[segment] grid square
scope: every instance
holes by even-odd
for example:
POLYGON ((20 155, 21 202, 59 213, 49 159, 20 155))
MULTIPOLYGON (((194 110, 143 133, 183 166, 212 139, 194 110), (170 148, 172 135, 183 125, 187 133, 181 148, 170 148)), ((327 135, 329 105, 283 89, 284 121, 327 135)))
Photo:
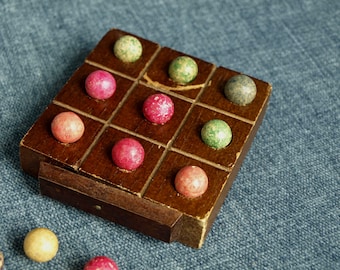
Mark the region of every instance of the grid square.
POLYGON ((195 106, 186 121, 180 133, 174 142, 173 147, 211 161, 215 163, 229 168, 233 167, 242 150, 244 144, 248 137, 253 126, 249 124, 228 116, 208 109, 200 106, 195 106), (211 148, 204 143, 201 138, 201 129, 205 123, 213 119, 220 119, 225 121, 230 127, 232 131, 232 140, 230 144, 223 149, 217 150, 211 148))
POLYGON ((232 77, 239 74, 238 72, 227 69, 223 67, 216 68, 216 70, 211 79, 211 83, 203 92, 198 102, 212 106, 219 109, 237 115, 255 122, 260 113, 262 108, 267 101, 270 91, 270 85, 267 83, 257 79, 252 78, 256 85, 257 89, 257 93, 255 98, 249 105, 243 106, 238 105, 231 102, 225 97, 224 92, 224 87, 228 80, 232 77))
POLYGON ((130 93, 128 100, 124 104, 117 112, 113 118, 112 124, 128 129, 139 134, 157 141, 166 145, 172 139, 180 124, 185 116, 191 105, 191 103, 182 100, 173 96, 169 96, 174 103, 175 108, 173 117, 168 122, 163 125, 155 125, 148 121, 144 116, 142 110, 143 104, 147 97, 151 95, 159 92, 153 89, 140 84, 130 93))
POLYGON ((155 43, 132 34, 116 29, 111 29, 102 39, 94 49, 88 56, 86 60, 89 62, 93 62, 93 64, 99 64, 107 68, 134 78, 138 78, 143 70, 151 59, 154 54, 156 53, 160 46, 155 43), (143 48, 143 52, 141 58, 135 62, 131 63, 125 63, 120 60, 114 55, 113 48, 115 43, 118 39, 125 35, 131 35, 137 38, 141 43, 143 48))
POLYGON ((166 205, 188 215, 202 219, 208 215, 210 211, 214 206, 220 194, 220 191, 224 186, 227 180, 229 173, 196 160, 171 151, 167 153, 166 157, 153 179, 144 196, 146 198, 166 205), (177 173, 182 167, 192 165, 201 167, 206 173, 208 177, 208 189, 204 194, 197 198, 191 199, 179 194, 175 189, 174 182, 177 173))
POLYGON ((88 64, 83 64, 72 76, 59 93, 55 98, 55 100, 61 102, 93 116, 106 120, 110 117, 113 112, 126 93, 132 85, 133 81, 129 80, 118 75, 112 74, 116 81, 116 91, 113 96, 105 100, 98 100, 91 97, 86 93, 85 86, 85 81, 87 77, 90 73, 94 71, 99 70, 99 68, 92 66, 88 64))
POLYGON ((82 120, 85 126, 85 130, 83 136, 78 141, 69 144, 61 143, 55 139, 51 132, 51 122, 56 115, 62 112, 69 111, 66 109, 58 106, 54 104, 50 104, 33 126, 22 141, 22 147, 34 150, 38 156, 36 162, 38 163, 31 166, 37 166, 39 169, 39 164, 40 160, 52 160, 64 166, 67 166, 71 168, 76 168, 80 163, 83 156, 103 125, 102 124, 82 115, 78 114, 78 115, 82 120))
POLYGON ((147 71, 143 76, 142 81, 158 88, 166 90, 170 90, 178 94, 194 100, 196 99, 200 91, 207 81, 209 76, 213 69, 214 65, 192 56, 186 55, 194 59, 198 66, 198 74, 196 78, 190 83, 185 86, 184 87, 194 87, 190 90, 186 90, 175 82, 171 80, 168 74, 168 69, 171 61, 180 56, 186 56, 182 53, 165 47, 161 49, 161 50, 156 57, 149 67, 147 71))
POLYGON ((137 194, 140 194, 163 152, 164 148, 144 140, 110 127, 108 127, 99 139, 97 143, 93 148, 88 156, 81 166, 80 171, 90 176, 116 186, 126 191, 137 194), (113 162, 111 156, 112 148, 117 141, 127 137, 134 138, 140 142, 144 148, 145 152, 145 158, 143 164, 137 170, 130 172, 125 172, 119 169, 113 162))

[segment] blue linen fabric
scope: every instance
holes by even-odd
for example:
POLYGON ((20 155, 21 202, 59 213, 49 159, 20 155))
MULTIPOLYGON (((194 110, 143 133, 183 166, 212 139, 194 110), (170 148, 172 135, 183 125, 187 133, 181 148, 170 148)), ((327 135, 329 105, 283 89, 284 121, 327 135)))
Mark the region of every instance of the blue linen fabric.
POLYGON ((129 1, 81 1, 0 0, 0 145, 0 248, 5 256, 6 269, 81 269, 90 258, 97 255, 106 255, 115 260, 121 269, 340 269, 340 209, 339 205, 340 185, 340 97, 339 81, 340 43, 340 1, 333 0, 315 1, 224 0, 170 1, 159 0, 129 1), (20 170, 18 147, 21 138, 103 35, 111 28, 119 28, 213 63, 245 73, 271 83, 273 90, 267 113, 243 165, 202 249, 195 250, 178 243, 164 243, 39 195, 38 181, 20 170), (23 252, 23 238, 34 227, 48 227, 58 235, 60 246, 57 256, 48 263, 37 263, 28 259, 23 252))

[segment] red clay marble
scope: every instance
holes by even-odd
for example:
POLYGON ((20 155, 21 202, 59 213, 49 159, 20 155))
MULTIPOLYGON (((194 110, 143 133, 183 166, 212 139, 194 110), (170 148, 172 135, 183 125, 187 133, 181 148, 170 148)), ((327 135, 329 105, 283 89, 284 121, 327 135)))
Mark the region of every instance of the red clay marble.
POLYGON ((116 81, 114 77, 109 72, 102 70, 97 70, 89 74, 85 81, 85 88, 88 95, 95 99, 104 100, 110 98, 115 93, 116 89, 116 81))
POLYGON ((175 181, 175 187, 178 192, 184 196, 190 198, 195 198, 200 196, 204 194, 208 187, 208 178, 204 170, 197 166, 185 166, 176 174, 175 181))
POLYGON ((113 146, 112 151, 112 158, 114 163, 121 169, 127 171, 133 171, 137 169, 137 168, 141 166, 144 160, 144 156, 145 154, 143 146, 136 140, 131 138, 124 138, 119 141, 113 146))
POLYGON ((51 131, 54 137, 59 141, 63 143, 73 143, 77 141, 81 138, 83 134, 85 129, 84 124, 80 117, 75 113, 70 111, 66 112, 63 112, 56 115, 52 121, 51 126, 51 131))
POLYGON ((83 270, 119 270, 119 269, 116 263, 111 259, 105 256, 98 256, 91 259, 91 260, 86 263, 83 270))
POLYGON ((154 94, 150 96, 144 101, 143 108, 143 113, 146 119, 150 121, 150 122, 154 124, 158 124, 162 125, 169 121, 172 117, 174 113, 174 104, 170 97, 164 94, 158 93, 160 94, 154 94))

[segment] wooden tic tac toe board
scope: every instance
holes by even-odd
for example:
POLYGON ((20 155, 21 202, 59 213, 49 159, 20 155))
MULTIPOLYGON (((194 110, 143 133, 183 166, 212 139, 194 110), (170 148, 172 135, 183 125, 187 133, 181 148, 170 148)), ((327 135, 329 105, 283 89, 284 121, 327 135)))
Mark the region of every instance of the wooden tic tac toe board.
POLYGON ((258 128, 264 116, 271 90, 270 84, 254 78, 257 89, 257 94, 253 102, 246 106, 235 105, 225 98, 223 88, 229 78, 240 73, 193 57, 198 66, 198 74, 195 80, 188 85, 180 86, 168 78, 168 64, 175 58, 185 54, 138 37, 143 47, 142 57, 136 62, 127 64, 120 61, 113 53, 113 45, 118 38, 126 34, 133 35, 113 28, 107 33, 72 76, 20 142, 20 158, 22 167, 25 172, 39 179, 42 194, 158 239, 168 242, 177 241, 194 248, 201 248, 247 152, 258 128), (145 159, 143 165, 135 171, 127 173, 120 170, 115 166, 111 158, 111 150, 116 141, 126 137, 137 139, 145 148, 145 159), (198 165, 205 171, 209 179, 208 190, 198 198, 190 199, 178 194, 174 186, 175 175, 184 165, 198 165), (71 144, 60 144, 51 134, 50 125, 54 116, 63 111, 72 111, 79 115, 85 124, 85 133, 79 141, 71 144), (175 113, 172 119, 164 125, 153 125, 145 119, 142 113, 143 102, 149 95, 160 92, 165 93, 174 101, 175 113), (98 101, 88 96, 84 88, 84 83, 88 74, 100 68, 113 74, 118 85, 114 96, 106 100, 98 101), (221 150, 214 150, 203 143, 200 136, 200 131, 205 122, 215 118, 221 119, 228 123, 231 128, 233 136, 231 143, 221 150))

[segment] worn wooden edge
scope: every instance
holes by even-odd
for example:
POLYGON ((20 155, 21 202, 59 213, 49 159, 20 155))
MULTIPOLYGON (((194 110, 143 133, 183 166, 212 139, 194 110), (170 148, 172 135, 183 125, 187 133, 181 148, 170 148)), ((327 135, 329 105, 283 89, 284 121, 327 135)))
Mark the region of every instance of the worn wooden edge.
MULTIPOLYGON (((252 128, 239 156, 233 168, 228 176, 227 181, 221 190, 221 192, 213 208, 207 216, 207 219, 199 223, 193 221, 191 217, 185 216, 184 215, 182 223, 183 231, 178 240, 178 241, 186 245, 198 248, 202 247, 208 234, 212 227, 216 218, 219 213, 222 206, 230 190, 242 164, 247 154, 251 147, 253 141, 266 113, 267 108, 269 103, 269 94, 268 97, 264 103, 261 112, 255 122, 255 124, 252 128)), ((268 93, 270 93, 272 86, 268 84, 268 93)))
POLYGON ((0 270, 3 270, 4 268, 4 256, 2 252, 0 250, 0 270))
POLYGON ((97 181, 88 178, 70 171, 50 164, 45 162, 41 162, 39 172, 39 176, 40 190, 41 194, 54 198, 64 203, 74 206, 83 210, 112 221, 166 242, 176 241, 180 232, 182 224, 181 219, 183 214, 178 211, 152 202, 97 181))

